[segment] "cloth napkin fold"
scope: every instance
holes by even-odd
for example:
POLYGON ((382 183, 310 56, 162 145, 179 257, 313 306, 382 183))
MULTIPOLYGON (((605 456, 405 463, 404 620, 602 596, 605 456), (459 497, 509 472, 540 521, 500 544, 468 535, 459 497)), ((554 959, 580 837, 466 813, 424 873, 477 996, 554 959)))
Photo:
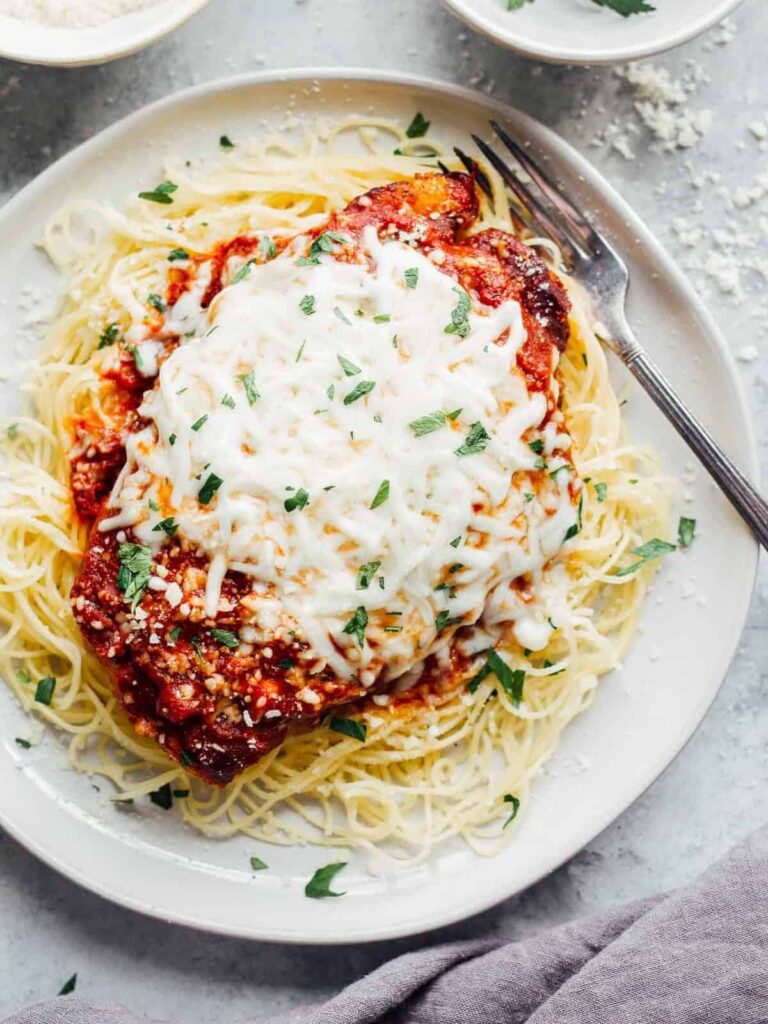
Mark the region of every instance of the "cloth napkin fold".
MULTIPOLYGON (((377 969, 322 1005, 303 1008, 286 1017, 260 1024, 566 1024, 768 1024, 768 827, 761 829, 692 884, 669 895, 639 900, 515 943, 459 942, 408 953, 377 969)), ((10 1017, 2 1024, 142 1024, 141 1020, 119 1006, 98 1006, 70 996, 31 1005, 10 1017)))

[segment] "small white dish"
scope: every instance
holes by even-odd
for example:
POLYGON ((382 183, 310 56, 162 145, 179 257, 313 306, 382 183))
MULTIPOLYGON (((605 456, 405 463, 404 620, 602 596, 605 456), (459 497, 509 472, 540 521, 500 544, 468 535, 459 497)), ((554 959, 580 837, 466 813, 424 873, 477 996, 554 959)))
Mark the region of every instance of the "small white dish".
MULTIPOLYGON (((566 729, 557 753, 533 785, 530 805, 511 843, 495 857, 483 859, 459 842, 439 847, 424 861, 371 874, 366 856, 327 848, 272 846, 241 836, 224 841, 206 838, 147 800, 125 809, 110 802, 110 788, 68 768, 61 740, 28 718, 0 680, 0 825, 51 866, 108 899, 162 919, 244 938, 299 943, 357 943, 423 932, 465 918, 522 890, 569 859, 632 803, 684 747, 717 693, 742 631, 755 578, 758 547, 744 525, 649 398, 635 388, 624 412, 632 437, 655 445, 669 474, 685 483, 687 502, 676 510, 697 519, 697 542, 663 565, 643 609, 640 629, 621 669, 601 681, 594 703, 566 729), (343 876, 343 900, 307 900, 303 884, 321 864, 349 860, 343 876), (270 867, 255 874, 248 868, 251 856, 262 858, 270 867), (19 735, 35 741, 28 751, 13 741, 19 735)), ((271 72, 205 84, 151 104, 79 146, 15 195, 0 211, 0 344, 8 379, 0 381, 0 418, 13 416, 19 408, 19 384, 11 354, 27 360, 33 350, 28 308, 19 301, 19 281, 32 283, 41 303, 60 292, 61 281, 37 244, 49 219, 65 205, 86 198, 122 206, 137 190, 161 179, 166 157, 215 153, 222 130, 236 140, 276 131, 293 132, 353 115, 396 119, 405 126, 419 110, 432 122, 433 136, 449 154, 454 144, 473 150, 469 133, 489 134, 488 119, 493 116, 532 147, 576 201, 593 212, 628 260, 632 275, 628 313, 637 335, 688 404, 750 475, 755 475, 756 459, 752 422, 731 356, 700 298, 628 205, 575 150, 538 122, 493 99, 450 85, 406 75, 332 69, 271 72), (286 109, 295 114, 295 126, 286 125, 286 109)), ((628 377, 613 360, 618 391, 628 377)))
POLYGON ((21 62, 57 66, 79 66, 105 62, 134 53, 171 32, 206 5, 210 0, 159 0, 159 2, 100 24, 80 28, 51 26, 0 14, 0 56, 21 62))
POLYGON ((507 10, 507 0, 443 0, 449 9, 472 27, 499 43, 527 56, 556 63, 599 64, 618 63, 654 55, 684 43, 717 23, 738 6, 741 0, 653 0, 656 11, 624 17, 589 0, 531 0, 518 10, 507 10))

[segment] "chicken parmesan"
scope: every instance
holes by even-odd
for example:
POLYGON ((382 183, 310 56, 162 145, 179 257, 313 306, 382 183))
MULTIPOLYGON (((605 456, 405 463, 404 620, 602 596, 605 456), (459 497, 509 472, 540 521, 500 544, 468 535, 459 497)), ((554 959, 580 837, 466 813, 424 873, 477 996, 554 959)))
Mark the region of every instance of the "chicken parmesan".
POLYGON ((135 728, 210 782, 225 783, 283 740, 289 727, 309 728, 339 707, 417 680, 438 661, 442 688, 467 669, 462 637, 509 622, 521 647, 545 648, 552 628, 530 592, 530 581, 577 530, 580 484, 570 461, 570 440, 558 406, 557 361, 568 340, 568 302, 562 285, 537 254, 509 234, 493 229, 472 234, 479 209, 472 178, 456 173, 421 175, 362 194, 308 237, 242 236, 210 252, 173 261, 164 295, 139 326, 104 351, 100 372, 112 383, 118 416, 94 434, 83 424, 73 459, 72 490, 77 509, 96 521, 71 599, 82 634, 113 675, 118 695, 135 728))
POLYGON ((94 207, 64 211, 48 232, 46 248, 67 278, 67 294, 28 386, 36 413, 9 428, 0 532, 7 555, 0 598, 0 667, 22 703, 70 735, 69 758, 78 769, 102 775, 133 811, 176 804, 186 821, 210 835, 356 846, 421 858, 433 844, 458 835, 482 852, 508 841, 535 773, 626 649, 665 529, 669 491, 651 450, 628 442, 586 302, 567 277, 550 242, 519 235, 501 181, 486 167, 478 179, 433 159, 440 149, 420 140, 417 149, 394 124, 398 151, 370 150, 370 130, 354 121, 370 152, 354 158, 313 137, 292 153, 283 140, 230 147, 215 160, 173 164, 160 184, 140 190, 124 214, 103 208, 104 230, 93 230, 94 207))

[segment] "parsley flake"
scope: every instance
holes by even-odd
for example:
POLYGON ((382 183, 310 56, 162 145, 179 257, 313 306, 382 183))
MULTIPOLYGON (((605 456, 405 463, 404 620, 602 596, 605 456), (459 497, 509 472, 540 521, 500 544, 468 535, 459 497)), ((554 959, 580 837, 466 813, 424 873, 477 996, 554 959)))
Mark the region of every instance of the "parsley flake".
POLYGON ((181 261, 189 259, 189 254, 182 248, 174 248, 169 254, 167 258, 169 262, 181 261))
POLYGON ((224 481, 214 473, 210 473, 201 488, 198 494, 198 500, 200 504, 205 505, 209 503, 224 481))
POLYGON ((259 858, 254 856, 250 858, 250 864, 251 868, 255 871, 264 870, 268 868, 268 865, 264 861, 259 858))
POLYGON ((603 482, 597 482, 594 486, 597 498, 598 503, 604 503, 606 499, 607 495, 607 484, 603 482))
POLYGON ((299 308, 307 315, 313 315, 316 311, 316 301, 314 296, 308 294, 302 298, 299 304, 299 308))
POLYGON ((446 417, 444 413, 438 410, 427 415, 410 422, 408 425, 415 437, 420 437, 435 431, 446 425, 446 417))
POLYGON ((50 706, 52 702, 53 695, 58 681, 50 675, 39 680, 36 687, 34 700, 39 703, 50 706))
POLYGON ((277 254, 277 247, 273 241, 267 235, 263 235, 259 241, 258 246, 258 251, 263 257, 266 263, 267 262, 275 258, 277 254))
POLYGON ((632 549, 631 553, 637 556, 639 560, 616 571, 615 576, 622 577, 631 574, 643 566, 648 562, 664 555, 676 549, 675 545, 657 538, 653 538, 641 546, 632 549))
POLYGON ((417 287, 419 275, 419 270, 416 266, 411 268, 407 268, 404 272, 404 277, 406 285, 409 289, 414 289, 417 287))
POLYGON ((115 321, 104 328, 99 337, 98 349, 102 349, 113 344, 119 335, 119 326, 115 321))
POLYGON ((344 397, 343 402, 345 405, 349 405, 368 394, 375 388, 375 382, 365 380, 358 383, 353 390, 344 397))
POLYGON ((381 561, 371 561, 360 566, 356 581, 356 590, 363 590, 368 588, 376 572, 381 565, 381 561))
MULTIPOLYGON (((346 376, 353 376, 362 372, 360 367, 359 367, 341 355, 337 355, 337 359, 342 369, 346 376)), ((333 398, 333 395, 329 393, 329 398, 333 398)), ((329 391, 334 387, 331 384, 329 391)))
POLYGON ((219 145, 223 148, 234 148, 235 144, 231 140, 226 134, 220 136, 219 145))
POLYGON ((151 191, 143 191, 138 193, 138 197, 144 200, 166 205, 173 203, 172 193, 178 189, 178 185, 170 181, 165 180, 158 185, 151 191))
POLYGON ((406 136, 410 139, 423 138, 427 133, 430 126, 430 121, 426 120, 420 112, 417 112, 410 123, 405 132, 406 136))
POLYGON ((377 508, 387 501, 390 491, 390 481, 386 479, 381 482, 381 483, 369 507, 372 511, 377 508))
POLYGON ((511 812, 501 828, 506 828, 517 816, 520 806, 520 800, 515 796, 511 794, 505 794, 503 798, 504 802, 511 804, 511 812))
POLYGON ((302 488, 298 488, 295 493, 284 501, 285 511, 290 512, 296 509, 304 509, 309 501, 309 495, 307 491, 302 488))
POLYGON ((117 578, 117 585, 123 593, 126 600, 131 602, 131 606, 134 610, 141 600, 147 587, 151 573, 152 557, 151 548, 124 541, 118 548, 118 554, 120 565, 117 578))
POLYGON ((305 887, 305 895, 310 898, 318 899, 332 897, 338 897, 344 895, 344 893, 333 892, 330 887, 336 874, 346 866, 346 862, 330 863, 316 870, 311 878, 307 883, 305 887))
POLYGON ((238 375, 237 378, 243 385, 249 405, 253 406, 260 397, 260 395, 255 385, 255 372, 252 370, 247 373, 238 375))
POLYGON ((458 303, 451 313, 451 323, 444 328, 444 333, 449 334, 457 334, 462 338, 466 338, 470 332, 470 326, 468 318, 471 308, 471 302, 467 293, 462 289, 454 286, 453 290, 459 297, 458 303))
POLYGON ((350 619, 343 628, 342 632, 346 634, 355 636, 362 650, 365 638, 365 629, 368 624, 368 616, 364 607, 359 606, 350 619))
POLYGON ((172 537, 177 531, 178 525, 175 521, 174 517, 168 517, 158 522, 153 528, 153 532, 163 532, 172 537))
POLYGON ((455 454, 462 456, 466 456, 483 452, 491 438, 481 422, 477 421, 471 425, 465 440, 462 445, 455 449, 455 454))
POLYGON ((691 518, 680 517, 678 527, 678 543, 680 548, 686 548, 690 546, 694 538, 695 534, 696 520, 691 518))
POLYGON ((216 628, 209 629, 210 635, 225 647, 233 649, 239 647, 239 639, 232 631, 216 628))
POLYGON ((208 417, 208 414, 204 414, 192 424, 191 429, 197 433, 207 421, 208 417))
POLYGON ((330 730, 348 736, 361 742, 365 742, 367 733, 367 728, 365 724, 355 720, 350 719, 338 718, 334 716, 330 719, 329 726, 330 730))

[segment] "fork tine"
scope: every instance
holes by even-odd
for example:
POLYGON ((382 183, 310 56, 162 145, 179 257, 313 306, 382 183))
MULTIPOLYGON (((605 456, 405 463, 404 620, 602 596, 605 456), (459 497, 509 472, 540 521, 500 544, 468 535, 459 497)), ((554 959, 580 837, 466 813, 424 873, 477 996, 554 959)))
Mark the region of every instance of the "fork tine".
POLYGON ((582 253, 578 244, 572 237, 566 221, 556 222, 548 212, 530 191, 519 180, 509 167, 490 146, 477 136, 471 135, 479 149, 494 167, 530 215, 535 227, 542 233, 548 236, 557 243, 563 253, 567 256, 571 263, 575 263, 582 253))
POLYGON ((533 180, 549 200, 559 211, 569 224, 579 235, 582 242, 588 246, 593 233, 593 228, 583 215, 578 211, 546 172, 494 119, 489 124, 505 146, 512 154, 523 169, 533 180))
POLYGON ((492 203, 493 201, 493 192, 491 184, 487 176, 478 163, 474 159, 457 147, 454 147, 454 152, 461 162, 469 174, 473 176, 481 190, 492 203))

